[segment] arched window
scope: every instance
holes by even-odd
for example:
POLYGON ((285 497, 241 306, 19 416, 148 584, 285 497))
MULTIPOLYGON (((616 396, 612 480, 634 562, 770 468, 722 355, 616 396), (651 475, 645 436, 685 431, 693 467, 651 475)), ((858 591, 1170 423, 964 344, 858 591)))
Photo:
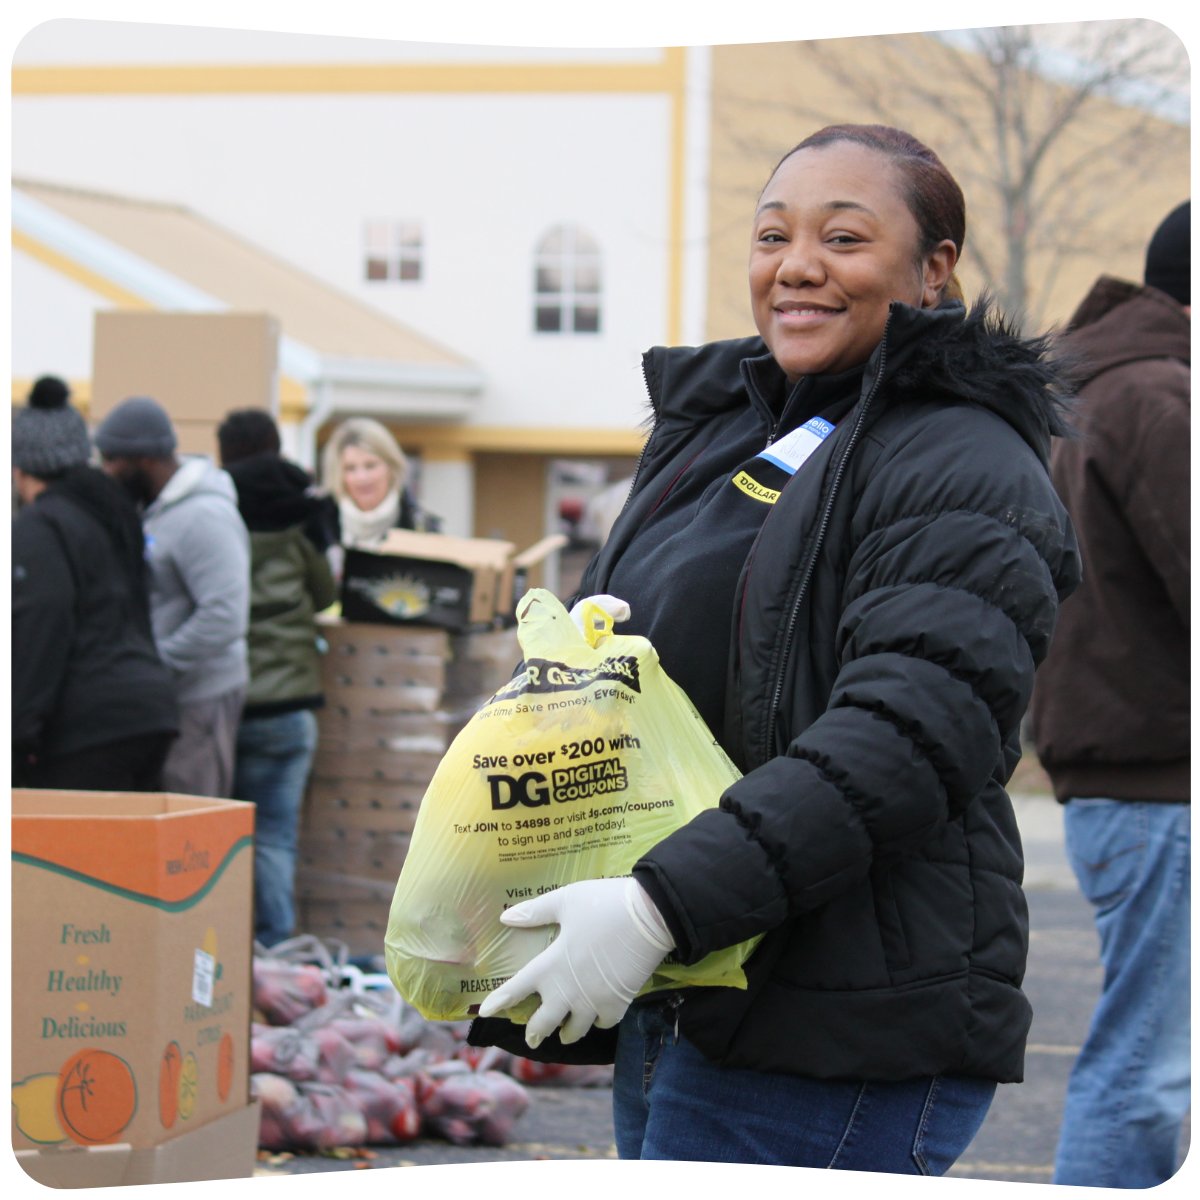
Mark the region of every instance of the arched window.
POLYGON ((573 226, 556 226, 548 231, 537 245, 535 265, 535 300, 534 329, 540 333, 598 333, 600 329, 601 307, 601 274, 599 249, 593 237, 573 226))

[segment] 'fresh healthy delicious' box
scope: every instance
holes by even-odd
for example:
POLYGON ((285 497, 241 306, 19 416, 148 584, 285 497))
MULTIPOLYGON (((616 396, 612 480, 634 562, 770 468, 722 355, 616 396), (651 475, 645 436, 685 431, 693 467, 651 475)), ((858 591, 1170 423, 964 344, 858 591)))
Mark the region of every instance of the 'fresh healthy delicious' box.
POLYGON ((12 1128, 14 1149, 127 1144, 135 1150, 155 1146, 248 1105, 248 1082, 252 952, 253 804, 180 795, 18 790, 12 791, 12 1128))

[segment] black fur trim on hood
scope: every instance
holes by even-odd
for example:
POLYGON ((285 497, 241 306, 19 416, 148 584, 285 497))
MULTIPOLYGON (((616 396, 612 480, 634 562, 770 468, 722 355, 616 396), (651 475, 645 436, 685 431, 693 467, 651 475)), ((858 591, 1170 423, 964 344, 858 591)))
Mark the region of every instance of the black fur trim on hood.
POLYGON ((888 340, 901 343, 900 362, 886 373, 888 388, 914 395, 928 395, 931 390, 979 404, 1009 422, 1044 460, 1048 457, 1050 437, 1069 435, 1077 366, 1056 347, 1053 333, 1029 337, 1020 335, 1009 317, 995 307, 990 295, 982 294, 968 312, 957 301, 932 310, 920 310, 895 302, 892 306, 894 329, 888 340))
MULTIPOLYGON (((1070 418, 1076 382, 1083 372, 1056 344, 1053 334, 1024 338, 985 292, 968 311, 960 301, 947 302, 935 309, 919 309, 900 302, 892 302, 887 337, 884 392, 929 396, 930 392, 973 402, 989 409, 1013 426, 1044 460, 1048 456, 1050 437, 1071 435, 1070 418)), ((760 372, 780 371, 761 337, 754 336, 719 341, 696 347, 654 347, 642 357, 649 402, 646 428, 658 420, 691 422, 745 401, 743 367, 752 364, 760 372)), ((878 347, 866 369, 868 387, 882 352, 878 347)))

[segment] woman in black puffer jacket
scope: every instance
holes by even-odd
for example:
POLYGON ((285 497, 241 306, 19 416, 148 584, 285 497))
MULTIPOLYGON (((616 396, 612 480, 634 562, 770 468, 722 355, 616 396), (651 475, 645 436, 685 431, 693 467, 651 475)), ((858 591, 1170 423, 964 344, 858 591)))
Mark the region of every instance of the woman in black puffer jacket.
POLYGON ((1020 988, 1028 945, 1020 840, 1005 785, 1020 757, 1019 726, 1061 602, 1079 582, 1074 534, 1046 473, 1050 437, 1063 432, 1063 385, 1039 341, 1021 340, 982 304, 967 313, 952 275, 966 232, 962 194, 938 158, 912 137, 886 127, 836 126, 815 134, 783 158, 759 199, 749 264, 757 338, 651 351, 644 361, 655 421, 626 508, 582 580, 582 592, 622 597, 633 613, 621 631, 645 635, 745 774, 713 807, 653 848, 626 879, 575 884, 509 911, 505 921, 560 924, 556 942, 486 1001, 474 1038, 508 1041, 499 1013, 530 991, 543 998, 525 1033, 535 1054, 616 1059, 615 1119, 622 1157, 720 1160, 942 1174, 963 1151, 984 1118, 998 1082, 1020 1081, 1031 1010, 1020 988), (686 961, 763 933, 747 968, 747 990, 700 988, 628 1003, 667 951, 686 961))

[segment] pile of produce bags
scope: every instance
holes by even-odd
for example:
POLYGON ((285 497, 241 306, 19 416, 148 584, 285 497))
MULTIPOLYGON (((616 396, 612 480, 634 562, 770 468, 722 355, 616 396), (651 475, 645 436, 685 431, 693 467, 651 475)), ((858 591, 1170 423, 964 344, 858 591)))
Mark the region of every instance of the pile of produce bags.
POLYGON ((396 993, 386 975, 362 972, 320 939, 302 936, 268 950, 256 945, 253 963, 253 1019, 250 1050, 251 1093, 262 1101, 259 1145, 264 1150, 315 1152, 366 1145, 400 1145, 425 1137, 439 1137, 458 1145, 505 1145, 529 1103, 528 1086, 603 1086, 611 1084, 611 1068, 537 1063, 491 1047, 479 1048, 465 1044, 469 1022, 428 1021, 396 993))

